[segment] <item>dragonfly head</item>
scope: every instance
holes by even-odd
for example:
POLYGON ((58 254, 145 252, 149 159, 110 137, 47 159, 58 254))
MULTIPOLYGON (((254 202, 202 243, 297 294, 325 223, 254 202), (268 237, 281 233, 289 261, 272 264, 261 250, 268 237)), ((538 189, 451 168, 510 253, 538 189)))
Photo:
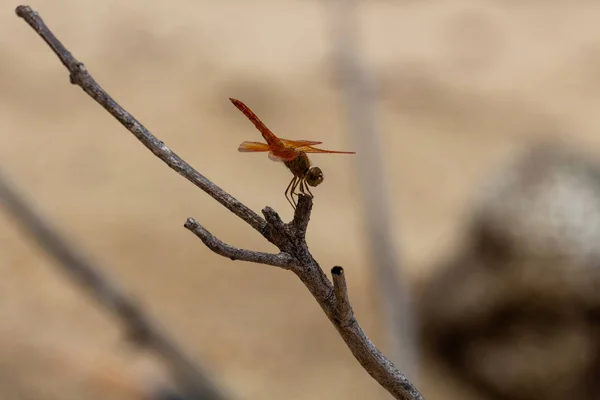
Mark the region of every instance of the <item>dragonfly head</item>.
POLYGON ((319 167, 311 167, 307 173, 306 176, 305 180, 308 185, 312 187, 315 187, 319 185, 323 181, 324 177, 322 171, 319 167))

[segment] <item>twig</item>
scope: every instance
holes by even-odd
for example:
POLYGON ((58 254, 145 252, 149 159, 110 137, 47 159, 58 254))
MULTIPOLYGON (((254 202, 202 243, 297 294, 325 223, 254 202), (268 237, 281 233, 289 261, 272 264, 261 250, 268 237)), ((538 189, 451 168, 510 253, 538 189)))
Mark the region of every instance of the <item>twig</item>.
POLYGON ((385 183, 387 179, 382 161, 380 139, 381 134, 374 111, 374 90, 368 68, 361 60, 359 43, 360 27, 357 9, 358 5, 356 0, 331 0, 325 2, 330 17, 332 41, 332 55, 336 76, 341 89, 346 113, 347 129, 355 148, 362 149, 357 155, 359 182, 363 195, 364 221, 367 234, 370 257, 373 261, 376 289, 386 329, 388 345, 391 357, 414 382, 418 368, 415 322, 411 305, 408 285, 402 283, 399 272, 401 264, 392 238, 396 237, 391 222, 388 188, 385 183))
POLYGON ((188 218, 184 227, 194 233, 210 249, 214 252, 220 255, 231 259, 257 263, 280 267, 284 269, 291 269, 295 261, 292 257, 285 253, 275 254, 266 253, 237 248, 221 241, 213 235, 192 218, 188 218))
POLYGON ((91 96, 113 115, 148 148, 175 170, 212 196, 241 218, 254 227, 269 241, 281 250, 280 255, 270 255, 237 249, 218 240, 192 220, 188 220, 185 226, 198 235, 214 251, 221 255, 232 256, 249 261, 260 262, 288 269, 295 273, 306 286, 340 334, 356 358, 369 374, 398 399, 407 400, 423 399, 417 390, 374 345, 364 333, 353 314, 344 306, 339 305, 333 286, 308 250, 305 237, 312 207, 312 199, 307 196, 300 196, 293 221, 285 224, 276 212, 269 207, 263 209, 264 220, 205 178, 176 156, 160 141, 153 136, 114 101, 91 77, 80 62, 75 59, 54 36, 42 21, 38 14, 26 6, 19 6, 16 13, 25 19, 29 24, 52 48, 71 73, 71 80, 91 96))
POLYGON ((337 309, 340 319, 340 323, 343 327, 349 324, 353 316, 353 312, 349 301, 346 282, 343 269, 342 267, 336 266, 331 271, 337 305, 337 309))
POLYGON ((220 392, 203 371, 184 355, 177 347, 148 317, 138 304, 122 292, 101 273, 101 269, 76 251, 63 240, 54 228, 41 219, 8 182, 0 171, 0 202, 17 221, 35 240, 39 246, 58 261, 58 265, 74 280, 103 306, 120 320, 127 333, 128 338, 137 344, 157 353, 169 366, 176 381, 186 393, 196 399, 224 400, 226 397, 220 392))

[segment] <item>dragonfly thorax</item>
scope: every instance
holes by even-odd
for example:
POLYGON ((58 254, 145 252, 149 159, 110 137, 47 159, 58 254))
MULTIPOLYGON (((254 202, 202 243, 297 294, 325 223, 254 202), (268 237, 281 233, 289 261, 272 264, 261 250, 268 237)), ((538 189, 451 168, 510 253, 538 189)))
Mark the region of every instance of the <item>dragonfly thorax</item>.
POLYGON ((323 175, 322 170, 318 167, 311 167, 310 162, 306 153, 300 152, 298 156, 291 160, 284 162, 285 164, 296 177, 304 181, 310 186, 314 187, 320 184, 323 180, 323 175))

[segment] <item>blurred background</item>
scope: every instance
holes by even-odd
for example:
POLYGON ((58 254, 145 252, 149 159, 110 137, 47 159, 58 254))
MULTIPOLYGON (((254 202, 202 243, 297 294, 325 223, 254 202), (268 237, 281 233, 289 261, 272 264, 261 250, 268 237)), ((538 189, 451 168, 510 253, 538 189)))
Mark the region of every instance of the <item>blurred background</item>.
MULTIPOLYGON (((591 1, 361 1, 357 10, 361 60, 368 68, 375 88, 374 104, 390 208, 391 243, 397 246, 400 275, 413 296, 418 364, 414 379, 426 399, 551 399, 541 388, 578 389, 576 399, 596 398, 599 367, 595 300, 597 255, 593 249, 600 215, 600 174, 593 160, 600 148, 600 68, 599 3, 591 1), (569 195, 546 211, 553 223, 512 227, 553 199, 554 184, 558 193, 583 193, 571 208, 569 195), (561 222, 582 235, 563 254, 552 253, 561 236, 573 234, 561 222), (555 245, 523 245, 546 228, 555 245), (506 305, 528 323, 543 314, 530 330, 514 320, 506 305), (542 285, 518 285, 550 276, 561 278, 542 285), (571 174, 583 177, 563 190, 560 176, 572 184, 571 174), (515 199, 528 207, 501 208, 515 199), (562 354, 552 349, 564 342, 572 343, 562 354), (523 189, 541 181, 534 194, 523 189), (552 150, 535 144, 552 140, 552 150), (545 178, 555 167, 557 179, 545 178), (506 169, 510 183, 501 183, 506 169)), ((0 166, 43 215, 141 303, 187 353, 210 371, 211 377, 235 399, 344 399, 387 398, 376 382, 360 367, 310 294, 293 274, 276 268, 232 261, 215 255, 181 225, 192 216, 221 239, 238 247, 271 252, 276 250, 247 225, 159 161, 78 87, 70 85, 66 70, 39 37, 13 12, 18 3, 3 2, 0 11, 0 166)), ((334 67, 331 10, 319 1, 271 1, 42 0, 30 3, 69 50, 84 63, 98 82, 126 109, 195 168, 257 212, 269 204, 287 221, 293 213, 283 194, 291 176, 284 166, 271 161, 263 154, 240 154, 236 149, 243 140, 261 140, 257 130, 229 103, 228 96, 243 100, 276 133, 285 138, 323 141, 326 149, 361 151, 349 137, 343 90, 334 67)), ((4 399, 139 399, 167 379, 160 362, 127 346, 115 321, 57 269, 5 213, 0 213, 0 397, 4 399)), ((325 171, 325 183, 314 189, 315 203, 307 239, 313 255, 327 272, 334 264, 345 267, 353 308, 363 328, 384 351, 389 346, 379 309, 359 178, 362 165, 355 156, 315 155, 310 158, 325 171)))

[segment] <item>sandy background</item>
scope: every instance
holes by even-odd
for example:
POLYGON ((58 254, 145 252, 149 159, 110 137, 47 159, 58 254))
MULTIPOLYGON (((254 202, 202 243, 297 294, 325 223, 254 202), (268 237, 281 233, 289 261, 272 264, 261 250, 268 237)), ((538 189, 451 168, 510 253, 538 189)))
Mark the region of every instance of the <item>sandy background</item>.
MULTIPOLYGON (((220 238, 241 247, 271 252, 273 248, 223 207, 163 165, 77 87, 69 85, 67 72, 35 33, 13 13, 17 3, 1 1, 0 16, 0 165, 46 216, 141 301, 189 353, 203 362, 232 394, 245 399, 363 399, 382 395, 376 383, 359 367, 309 294, 292 274, 265 266, 236 263, 213 254, 181 225, 191 215, 220 238)), ((384 153, 403 258, 413 282, 427 277, 430 265, 452 250, 478 182, 496 165, 531 141, 552 135, 592 151, 600 144, 600 34, 600 2, 526 1, 371 1, 361 4, 364 47, 378 84, 377 109, 384 135, 384 153)), ((233 96, 244 101, 281 137, 322 140, 326 149, 349 149, 340 92, 331 73, 329 23, 323 4, 315 1, 142 1, 42 0, 30 4, 111 95, 188 162, 257 212, 268 203, 289 219, 292 213, 283 195, 290 173, 263 155, 236 152, 242 140, 260 140, 257 132, 226 99, 233 96)), ((133 398, 141 380, 157 375, 150 363, 126 348, 110 318, 60 274, 3 213, 0 217, 0 394, 3 399, 133 398)), ((352 157, 317 155, 312 158, 326 173, 325 183, 314 190, 316 201, 308 237, 312 252, 324 267, 340 264, 346 267, 354 308, 365 330, 376 339, 381 336, 374 311, 362 227, 361 205, 352 157)), ((467 398, 424 364, 419 382, 427 399, 467 398)))

